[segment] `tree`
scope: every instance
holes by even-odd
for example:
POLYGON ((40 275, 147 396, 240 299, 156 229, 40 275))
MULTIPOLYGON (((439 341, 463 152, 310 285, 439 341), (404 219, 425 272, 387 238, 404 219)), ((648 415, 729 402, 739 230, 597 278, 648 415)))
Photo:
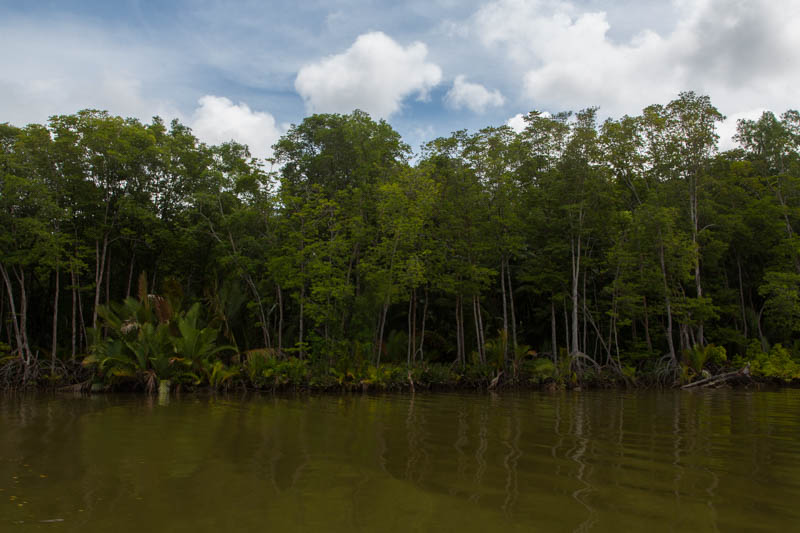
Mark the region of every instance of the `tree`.
POLYGON ((652 173, 661 181, 678 180, 684 184, 688 201, 688 220, 693 243, 696 249, 694 275, 696 303, 697 319, 696 343, 704 345, 704 316, 711 316, 713 312, 711 299, 704 298, 701 273, 702 253, 699 234, 709 226, 700 226, 701 210, 699 201, 702 191, 702 181, 708 170, 711 158, 717 149, 716 123, 722 121, 725 117, 711 104, 709 96, 701 96, 691 92, 685 92, 665 106, 656 105, 645 108, 644 120, 652 173))

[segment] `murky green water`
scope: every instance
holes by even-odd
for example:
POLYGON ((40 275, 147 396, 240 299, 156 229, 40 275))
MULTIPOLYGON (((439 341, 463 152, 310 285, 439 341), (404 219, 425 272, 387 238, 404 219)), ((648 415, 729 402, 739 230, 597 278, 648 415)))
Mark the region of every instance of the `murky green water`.
POLYGON ((796 530, 800 521, 800 390, 773 392, 718 391, 705 393, 637 392, 532 393, 493 395, 435 394, 411 396, 231 397, 182 397, 165 402, 140 396, 44 396, 0 398, 0 531, 46 530, 91 532, 350 531, 679 531, 796 530))

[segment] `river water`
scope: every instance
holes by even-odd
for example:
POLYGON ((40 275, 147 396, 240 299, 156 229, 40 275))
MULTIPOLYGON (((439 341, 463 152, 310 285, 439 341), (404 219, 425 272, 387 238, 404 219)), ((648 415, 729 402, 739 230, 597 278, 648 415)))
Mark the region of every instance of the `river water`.
POLYGON ((796 531, 800 520, 800 390, 761 392, 721 390, 706 392, 592 392, 314 396, 189 396, 165 398, 116 395, 74 396, 0 396, 0 531, 142 532, 335 531, 648 531, 796 531))

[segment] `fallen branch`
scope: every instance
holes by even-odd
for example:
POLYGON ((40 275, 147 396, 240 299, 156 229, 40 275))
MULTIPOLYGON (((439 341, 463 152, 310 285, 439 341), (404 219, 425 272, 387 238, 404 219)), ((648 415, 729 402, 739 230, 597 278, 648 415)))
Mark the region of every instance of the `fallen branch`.
POLYGON ((715 385, 736 377, 746 376, 750 377, 750 365, 748 362, 742 369, 699 380, 682 386, 681 389, 687 389, 697 387, 707 387, 715 385))
POLYGON ((78 393, 83 392, 90 389, 91 384, 91 380, 88 380, 74 384, 60 387, 57 390, 61 392, 69 392, 78 393))

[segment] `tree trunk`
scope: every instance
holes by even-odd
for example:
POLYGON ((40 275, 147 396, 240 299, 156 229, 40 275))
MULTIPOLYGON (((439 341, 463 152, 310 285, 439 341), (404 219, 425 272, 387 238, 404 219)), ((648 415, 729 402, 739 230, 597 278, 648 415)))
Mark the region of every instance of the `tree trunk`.
POLYGON ((485 331, 482 316, 480 298, 480 293, 476 297, 476 307, 478 319, 478 323, 480 336, 480 353, 484 364, 486 363, 485 344, 486 344, 485 335, 485 331))
POLYGON ((572 256, 571 260, 572 270, 572 321, 570 353, 576 353, 580 351, 579 342, 578 307, 578 287, 580 279, 581 242, 580 237, 577 237, 577 244, 573 238, 571 249, 572 256))
POLYGON ((108 233, 104 234, 102 252, 101 251, 99 241, 96 241, 96 253, 95 290, 94 305, 92 321, 92 327, 97 328, 97 311, 100 304, 100 300, 101 290, 108 244, 108 233))
POLYGON ((278 355, 282 357, 282 342, 283 318, 283 306, 282 291, 280 285, 276 285, 276 290, 277 294, 278 306, 279 317, 277 330, 278 344, 277 351, 278 349, 278 355))
POLYGON ((566 306, 566 302, 564 298, 563 304, 564 303, 563 311, 564 311, 563 315, 565 326, 565 342, 567 353, 572 354, 574 349, 570 345, 570 327, 568 313, 566 306))
POLYGON ((582 344, 582 348, 578 350, 585 353, 588 352, 587 345, 587 336, 588 332, 587 323, 587 315, 586 292, 586 269, 584 269, 583 276, 582 291, 581 300, 582 304, 583 324, 582 344))
POLYGON ((652 352, 653 350, 649 329, 649 316, 646 296, 643 296, 644 323, 646 343, 648 348, 648 352, 652 352))
POLYGON ((25 274, 24 269, 11 267, 18 281, 20 288, 20 313, 19 326, 22 342, 23 349, 25 354, 25 368, 23 381, 27 381, 29 370, 33 360, 33 356, 27 334, 27 310, 28 306, 27 291, 25 283, 25 274))
MULTIPOLYGON (((5 307, 6 297, 0 297, 0 339, 2 336, 2 332, 4 328, 5 322, 6 324, 5 317, 5 307)), ((7 343, 10 348, 13 344, 10 334, 10 329, 6 328, 8 343, 7 343)), ((1 289, 0 293, 2 293, 1 289)))
POLYGON ((611 341, 613 332, 611 331, 615 325, 612 319, 609 331, 609 339, 608 344, 603 338, 603 336, 596 322, 593 318, 590 313, 587 313, 588 322, 591 324, 595 332, 594 339, 595 337, 595 346, 593 352, 593 358, 597 353, 597 345, 600 344, 605 352, 607 361, 610 361, 611 355, 611 341))
POLYGON ((500 272, 502 297, 503 319, 503 331, 505 335, 505 339, 503 341, 503 358, 504 366, 508 363, 508 345, 507 341, 508 333, 508 323, 507 300, 505 277, 505 259, 501 259, 501 267, 500 272))
POLYGON ((664 255, 663 240, 659 247, 659 255, 662 274, 664 293, 665 305, 665 309, 667 317, 666 337, 671 357, 674 365, 678 365, 673 339, 672 324, 671 305, 667 280, 667 276, 664 255))
POLYGON ((111 302, 110 294, 110 278, 112 263, 111 251, 109 248, 105 267, 105 297, 106 295, 105 303, 107 307, 111 302))
POLYGON ((412 312, 412 321, 411 319, 412 327, 411 338, 412 340, 410 344, 412 355, 412 363, 416 365, 416 348, 417 326, 417 315, 418 303, 417 290, 415 286, 412 290, 413 305, 412 312))
POLYGON ((508 286, 509 298, 511 317, 513 347, 516 355, 516 351, 518 346, 517 337, 516 322, 515 311, 514 298, 511 274, 510 273, 510 269, 507 260, 506 265, 506 271, 508 286))
POLYGON ((71 359, 74 360, 76 355, 77 314, 77 289, 74 271, 72 267, 70 269, 70 275, 72 287, 72 305, 71 328, 71 359))
POLYGON ((78 288, 77 294, 78 302, 78 312, 80 320, 80 324, 81 342, 79 342, 79 348, 87 349, 88 339, 86 328, 86 324, 83 312, 82 298, 80 290, 80 276, 76 271, 75 276, 76 280, 76 284, 78 288))
POLYGON ((462 367, 465 368, 466 366, 466 352, 465 329, 463 311, 463 296, 459 295, 459 319, 460 325, 461 347, 461 353, 462 367))
POLYGON ((741 263, 739 255, 737 254, 738 279, 739 285, 740 302, 743 324, 743 331, 745 339, 748 337, 748 328, 744 296, 742 274, 741 263))
POLYGON ((0 332, 4 326, 6 333, 6 342, 10 349, 13 347, 15 342, 13 336, 12 327, 8 324, 10 324, 11 320, 6 321, 6 303, 7 299, 2 295, 2 289, 0 289, 0 322, 3 322, 0 325, 0 332))
MULTIPOLYGON (((783 215, 785 223, 787 234, 790 240, 792 239, 793 235, 793 229, 788 215, 789 211, 780 189, 780 182, 776 186, 776 195, 780 204, 783 209, 783 215)), ((795 269, 799 275, 800 273, 800 258, 797 254, 793 253, 793 261, 795 265, 795 269)))
POLYGON ((267 317, 264 311, 263 302, 257 287, 249 274, 243 272, 243 276, 256 301, 259 313, 262 334, 262 338, 265 348, 271 348, 271 340, 269 334, 267 317))
MULTIPOLYGON (((700 248, 698 240, 699 216, 698 210, 697 181, 696 175, 690 181, 690 210, 692 221, 692 239, 697 255, 694 267, 695 280, 697 297, 698 299, 702 298, 703 294, 701 279, 700 260, 700 248)), ((704 325, 700 320, 697 329, 697 337, 696 341, 702 346, 705 344, 704 339, 704 325)))
POLYGON ((53 308, 52 331, 51 369, 51 373, 53 373, 55 369, 56 354, 57 348, 57 334, 58 314, 58 310, 60 287, 60 276, 58 263, 57 262, 56 267, 55 291, 53 308))
MULTIPOLYGON (((358 260, 359 248, 359 244, 357 241, 355 244, 349 261, 347 273, 345 280, 345 285, 349 287, 354 267, 358 260)), ((343 337, 347 338, 348 323, 352 314, 351 306, 345 305, 342 313, 341 328, 341 333, 343 337)), ((355 295, 358 296, 358 277, 356 273, 355 295)))
POLYGON ((304 307, 305 286, 304 281, 301 287, 300 301, 299 324, 299 352, 300 360, 304 358, 303 331, 304 307))
POLYGON ((552 355, 553 363, 557 368, 558 358, 557 335, 557 328, 555 308, 554 302, 551 297, 551 333, 552 355))
POLYGON ((376 366, 380 365, 381 354, 383 346, 384 331, 388 310, 390 304, 388 295, 384 301, 381 312, 381 317, 380 324, 379 333, 377 341, 377 353, 376 366))
POLYGON ((424 361, 424 349, 423 351, 424 343, 425 331, 427 315, 428 305, 428 290, 427 285, 424 292, 425 302, 423 308, 423 313, 421 325, 420 340, 418 352, 420 357, 420 361, 424 361))
POLYGON ((409 303, 407 315, 407 324, 408 328, 407 341, 407 368, 411 368, 411 361, 412 347, 415 343, 412 337, 412 319, 413 297, 413 291, 409 298, 409 303))
POLYGON ((135 259, 136 253, 134 248, 129 268, 129 274, 126 289, 126 298, 130 297, 131 293, 132 282, 134 270, 135 259))
POLYGON ((481 363, 484 364, 486 363, 482 345, 481 344, 481 331, 478 318, 479 312, 477 298, 474 294, 472 300, 473 313, 475 329, 478 356, 481 363))
POLYGON ((151 289, 150 289, 154 294, 157 281, 157 276, 158 270, 159 260, 157 259, 154 266, 152 278, 149 285, 151 289))
POLYGON ((687 332, 688 327, 685 322, 681 322, 679 325, 680 349, 681 353, 683 352, 691 346, 689 339, 688 330, 687 332))
POLYGON ((462 369, 466 367, 466 354, 464 328, 463 305, 463 297, 460 293, 456 299, 457 343, 457 362, 461 365, 462 369))
MULTIPOLYGON (((618 298, 616 287, 613 294, 613 300, 612 309, 613 311, 611 320, 612 324, 613 336, 616 354, 616 365, 619 372, 622 373, 622 368, 620 354, 620 348, 619 343, 617 322, 618 298)), ((616 277, 619 277, 619 267, 618 265, 616 277)), ((611 359, 610 352, 609 353, 609 359, 611 359)))
POLYGON ((765 308, 765 303, 759 311, 757 317, 757 324, 758 332, 762 347, 762 352, 768 352, 768 343, 766 338, 763 333, 761 323, 761 319, 763 312, 765 308))
POLYGON ((10 307, 9 311, 12 319, 12 326, 16 341, 16 346, 20 359, 24 357, 23 339, 22 339, 13 290, 13 286, 7 271, 2 263, 0 263, 0 275, 1 273, 7 289, 8 300, 10 307))
POLYGON ((461 338, 460 333, 461 329, 460 325, 459 306, 459 300, 460 296, 457 296, 456 299, 455 310, 456 332, 457 354, 456 362, 460 365, 461 363, 461 338))

